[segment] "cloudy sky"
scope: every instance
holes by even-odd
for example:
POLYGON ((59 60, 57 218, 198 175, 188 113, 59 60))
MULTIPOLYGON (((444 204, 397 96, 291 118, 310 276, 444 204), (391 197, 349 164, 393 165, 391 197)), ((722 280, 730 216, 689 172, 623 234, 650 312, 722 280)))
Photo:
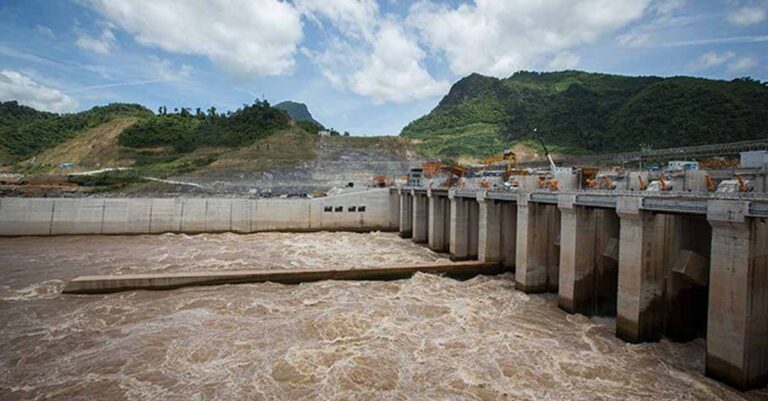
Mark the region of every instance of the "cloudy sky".
POLYGON ((14 99, 37 108, 59 112, 78 111, 109 102, 137 102, 156 110, 158 106, 233 109, 262 96, 273 103, 293 99, 307 104, 315 117, 326 125, 358 135, 397 134, 404 125, 432 109, 455 81, 473 71, 503 78, 519 70, 553 70, 572 69, 632 75, 691 75, 722 79, 746 76, 768 81, 768 0, 477 0, 473 1, 333 0, 0 0, 0 100, 14 99))

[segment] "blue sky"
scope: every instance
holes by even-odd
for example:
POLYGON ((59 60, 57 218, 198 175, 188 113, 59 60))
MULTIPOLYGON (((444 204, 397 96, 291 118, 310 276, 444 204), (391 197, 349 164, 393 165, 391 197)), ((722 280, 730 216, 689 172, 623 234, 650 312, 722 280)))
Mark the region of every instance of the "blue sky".
POLYGON ((62 112, 76 111, 111 102, 136 102, 156 110, 159 106, 230 110, 263 97, 273 103, 289 99, 306 103, 315 117, 326 125, 358 135, 397 134, 405 124, 430 111, 458 78, 476 72, 504 78, 519 70, 554 70, 571 69, 632 75, 689 75, 720 79, 748 76, 768 82, 768 0, 540 0, 457 1, 345 0, 0 0, 0 100, 16 100, 40 109, 62 112))

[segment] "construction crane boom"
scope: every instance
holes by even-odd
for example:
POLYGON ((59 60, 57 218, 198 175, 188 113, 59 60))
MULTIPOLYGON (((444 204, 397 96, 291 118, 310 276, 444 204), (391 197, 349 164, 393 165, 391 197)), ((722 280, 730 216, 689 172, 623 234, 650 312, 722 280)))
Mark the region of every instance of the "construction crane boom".
POLYGON ((556 168, 556 166, 541 135, 538 132, 536 128, 534 128, 534 133, 536 137, 541 144, 548 160, 553 173, 556 168))

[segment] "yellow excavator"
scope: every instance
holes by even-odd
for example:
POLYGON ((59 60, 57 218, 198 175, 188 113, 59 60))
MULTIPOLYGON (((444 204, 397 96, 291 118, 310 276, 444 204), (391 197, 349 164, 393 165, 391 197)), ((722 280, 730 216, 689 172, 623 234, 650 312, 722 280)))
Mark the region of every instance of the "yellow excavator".
POLYGON ((504 165, 504 181, 508 180, 510 176, 515 175, 517 173, 516 169, 517 165, 516 154, 510 149, 506 149, 502 155, 489 157, 483 160, 484 170, 491 170, 493 166, 497 166, 504 165))

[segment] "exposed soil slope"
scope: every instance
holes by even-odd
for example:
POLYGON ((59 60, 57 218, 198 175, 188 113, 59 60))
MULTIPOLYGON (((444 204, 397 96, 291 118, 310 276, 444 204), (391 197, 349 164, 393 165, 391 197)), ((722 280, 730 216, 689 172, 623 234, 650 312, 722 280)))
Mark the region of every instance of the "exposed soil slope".
POLYGON ((122 152, 117 143, 117 137, 124 129, 132 125, 138 120, 134 116, 115 119, 88 130, 79 135, 43 152, 36 157, 38 163, 57 165, 61 163, 73 162, 78 170, 99 167, 121 167, 133 165, 134 161, 122 152))

